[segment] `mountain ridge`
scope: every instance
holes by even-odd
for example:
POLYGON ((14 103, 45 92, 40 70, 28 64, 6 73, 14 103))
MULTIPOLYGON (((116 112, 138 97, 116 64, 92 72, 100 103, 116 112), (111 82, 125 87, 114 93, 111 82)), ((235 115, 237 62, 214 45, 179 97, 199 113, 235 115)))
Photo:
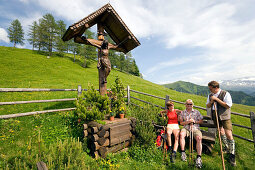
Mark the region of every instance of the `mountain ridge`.
MULTIPOLYGON (((194 94, 204 96, 208 96, 208 95, 210 92, 207 86, 203 86, 197 85, 193 83, 182 81, 178 81, 176 82, 167 84, 163 84, 162 86, 175 90, 179 92, 194 94)), ((255 106, 255 97, 247 94, 245 92, 241 91, 236 91, 227 89, 223 87, 222 89, 226 90, 230 93, 232 97, 233 103, 242 104, 251 106, 255 106)))

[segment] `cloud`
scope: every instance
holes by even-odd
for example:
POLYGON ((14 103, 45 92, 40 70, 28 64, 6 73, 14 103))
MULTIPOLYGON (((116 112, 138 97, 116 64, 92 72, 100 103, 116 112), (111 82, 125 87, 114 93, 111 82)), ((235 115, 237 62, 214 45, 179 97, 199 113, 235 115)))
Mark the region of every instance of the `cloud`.
POLYGON ((2 28, 0 28, 0 41, 2 41, 7 43, 11 42, 10 41, 8 37, 8 34, 6 30, 2 28))

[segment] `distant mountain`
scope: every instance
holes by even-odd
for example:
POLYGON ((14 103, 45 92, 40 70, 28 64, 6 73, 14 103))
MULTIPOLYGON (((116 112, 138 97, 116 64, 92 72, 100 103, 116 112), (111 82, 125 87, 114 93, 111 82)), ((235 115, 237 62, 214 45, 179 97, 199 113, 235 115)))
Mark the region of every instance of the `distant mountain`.
POLYGON ((255 97, 255 77, 243 77, 245 78, 241 78, 232 80, 224 80, 220 81, 220 84, 221 88, 235 91, 242 91, 251 96, 255 97))
MULTIPOLYGON (((210 92, 207 86, 202 86, 198 85, 188 82, 180 81, 178 81, 173 83, 167 84, 163 84, 163 86, 180 92, 194 94, 203 96, 207 96, 210 92)), ((255 97, 253 96, 251 96, 241 91, 234 91, 226 89, 229 93, 230 93, 232 97, 233 103, 241 104, 255 106, 255 97)), ((221 86, 222 89, 224 89, 226 88, 224 88, 221 86)))

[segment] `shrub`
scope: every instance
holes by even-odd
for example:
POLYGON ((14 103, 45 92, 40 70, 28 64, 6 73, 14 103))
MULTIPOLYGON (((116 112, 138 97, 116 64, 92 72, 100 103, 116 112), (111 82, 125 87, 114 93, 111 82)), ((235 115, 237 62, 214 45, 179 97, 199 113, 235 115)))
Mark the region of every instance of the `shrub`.
POLYGON ((95 90, 93 86, 91 86, 89 90, 86 92, 83 91, 81 96, 78 97, 78 100, 76 100, 76 105, 77 109, 76 113, 79 118, 83 121, 102 120, 103 120, 105 115, 109 113, 110 113, 110 101, 108 97, 106 96, 101 96, 98 91, 95 90))
POLYGON ((118 76, 115 80, 115 82, 111 88, 111 89, 112 90, 107 93, 109 98, 111 99, 111 108, 112 112, 114 112, 118 114, 125 113, 126 109, 124 98, 125 94, 124 87, 119 77, 118 76))

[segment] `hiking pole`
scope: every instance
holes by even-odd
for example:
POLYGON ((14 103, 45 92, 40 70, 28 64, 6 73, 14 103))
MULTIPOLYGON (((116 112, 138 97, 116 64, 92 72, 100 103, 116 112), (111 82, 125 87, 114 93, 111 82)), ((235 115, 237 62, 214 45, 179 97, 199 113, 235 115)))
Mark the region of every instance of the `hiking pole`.
POLYGON ((190 131, 189 140, 189 165, 191 165, 191 124, 190 126, 190 130, 189 133, 190 131))
POLYGON ((216 120, 217 128, 218 132, 218 136, 220 145, 221 154, 222 164, 223 170, 225 170, 224 158, 223 154, 222 143, 220 133, 219 122, 218 117, 217 110, 215 102, 214 103, 215 112, 216 120))
POLYGON ((193 141, 194 137, 193 132, 193 123, 191 123, 191 162, 193 165, 193 141))

